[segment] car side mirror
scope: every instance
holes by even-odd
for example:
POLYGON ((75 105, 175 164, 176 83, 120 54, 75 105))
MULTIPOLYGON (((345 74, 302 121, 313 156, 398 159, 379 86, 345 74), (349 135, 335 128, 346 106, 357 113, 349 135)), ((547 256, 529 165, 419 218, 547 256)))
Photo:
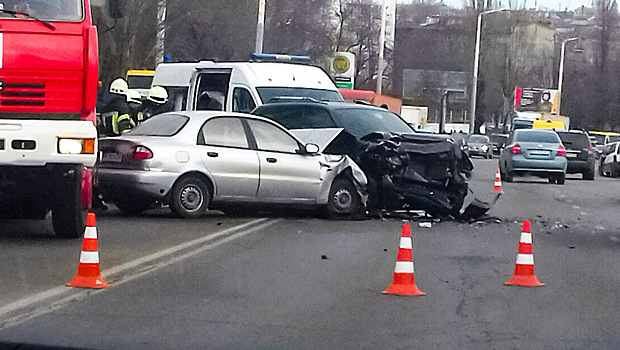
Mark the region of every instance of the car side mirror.
POLYGON ((317 144, 311 143, 309 143, 305 145, 305 152, 308 154, 318 154, 320 150, 319 146, 317 144))

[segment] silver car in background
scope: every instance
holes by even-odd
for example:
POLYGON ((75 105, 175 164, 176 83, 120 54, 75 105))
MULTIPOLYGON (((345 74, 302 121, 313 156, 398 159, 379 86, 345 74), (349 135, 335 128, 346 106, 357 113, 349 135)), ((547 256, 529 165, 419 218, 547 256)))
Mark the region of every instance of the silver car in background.
POLYGON ((306 206, 326 208, 330 216, 360 219, 365 215, 367 179, 356 163, 346 156, 321 155, 316 144, 304 144, 279 124, 263 117, 239 113, 216 111, 166 112, 153 117, 123 136, 100 139, 100 160, 97 171, 97 188, 105 200, 115 203, 121 211, 131 214, 141 213, 157 202, 169 205, 172 211, 182 217, 199 217, 210 208, 233 211, 242 203, 259 209, 265 205, 306 206))

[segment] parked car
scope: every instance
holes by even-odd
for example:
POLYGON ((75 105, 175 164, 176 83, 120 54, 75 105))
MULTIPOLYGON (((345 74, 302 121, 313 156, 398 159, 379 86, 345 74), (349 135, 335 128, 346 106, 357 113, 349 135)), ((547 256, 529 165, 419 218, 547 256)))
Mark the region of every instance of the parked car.
POLYGON ((436 217, 457 217, 468 192, 468 182, 473 166, 468 156, 449 135, 415 133, 408 123, 396 114, 382 108, 345 102, 327 102, 308 99, 283 99, 278 102, 264 104, 256 108, 252 113, 270 118, 290 129, 304 141, 318 143, 326 154, 348 154, 362 169, 369 179, 369 210, 381 210, 424 209, 428 213, 436 217))
POLYGON ((607 131, 590 131, 588 135, 595 137, 596 141, 595 150, 597 158, 599 158, 604 152, 605 146, 611 143, 620 141, 620 133, 613 132, 607 131))
POLYGON ((253 115, 219 111, 192 111, 188 112, 173 112, 157 115, 144 122, 128 133, 118 137, 100 139, 101 160, 97 170, 98 189, 105 200, 115 203, 122 212, 135 214, 143 212, 155 202, 167 203, 173 212, 182 217, 199 217, 210 208, 235 210, 238 204, 303 206, 324 207, 334 217, 362 218, 365 214, 367 178, 357 164, 345 156, 322 155, 316 144, 304 144, 280 125, 268 119, 253 115))
POLYGON ((573 130, 569 131, 556 131, 560 137, 566 149, 567 167, 567 174, 581 173, 583 178, 587 180, 594 180, 596 164, 594 148, 592 146, 588 135, 585 131, 577 130, 573 130))
POLYGON ((620 152, 619 142, 613 142, 608 144, 607 144, 603 150, 600 160, 599 169, 599 175, 603 176, 616 177, 620 174, 620 157, 618 156, 620 152))
POLYGON ((499 162, 499 166, 502 178, 507 182, 512 182, 514 176, 536 176, 548 178, 550 183, 564 184, 567 166, 566 149, 557 133, 551 130, 539 129, 518 129, 513 131, 507 141, 507 144, 500 154, 499 162))
POLYGON ((485 135, 476 134, 472 134, 467 138, 468 150, 468 154, 471 156, 481 156, 488 159, 493 159, 493 145, 492 145, 489 137, 485 135))

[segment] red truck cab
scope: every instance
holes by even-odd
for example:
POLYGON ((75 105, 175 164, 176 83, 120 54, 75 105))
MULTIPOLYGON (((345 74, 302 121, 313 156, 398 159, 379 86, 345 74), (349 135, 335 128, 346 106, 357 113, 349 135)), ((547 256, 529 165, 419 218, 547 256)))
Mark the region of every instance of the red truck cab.
POLYGON ((83 232, 86 212, 90 207, 92 195, 92 169, 97 159, 97 132, 94 124, 98 74, 98 47, 96 27, 92 23, 89 0, 0 0, 0 218, 19 219, 45 218, 51 209, 55 234, 62 237, 80 237, 83 232))

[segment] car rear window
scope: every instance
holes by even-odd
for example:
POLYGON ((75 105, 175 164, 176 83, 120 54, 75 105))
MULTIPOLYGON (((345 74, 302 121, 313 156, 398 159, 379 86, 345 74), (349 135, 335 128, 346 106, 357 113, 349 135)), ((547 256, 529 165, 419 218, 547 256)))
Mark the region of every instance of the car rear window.
POLYGON ((559 132, 558 134, 560 138, 566 147, 571 148, 588 148, 589 144, 589 138, 585 134, 581 133, 559 132))
POLYGON ((140 135, 145 136, 158 136, 167 137, 172 136, 179 132, 185 125, 189 121, 189 117, 184 115, 169 113, 156 115, 145 121, 140 124, 129 133, 136 136, 140 135))
POLYGON ((525 131, 517 132, 515 136, 515 141, 526 142, 534 142, 555 143, 560 143, 559 136, 555 132, 547 131, 536 131, 529 130, 525 131))

